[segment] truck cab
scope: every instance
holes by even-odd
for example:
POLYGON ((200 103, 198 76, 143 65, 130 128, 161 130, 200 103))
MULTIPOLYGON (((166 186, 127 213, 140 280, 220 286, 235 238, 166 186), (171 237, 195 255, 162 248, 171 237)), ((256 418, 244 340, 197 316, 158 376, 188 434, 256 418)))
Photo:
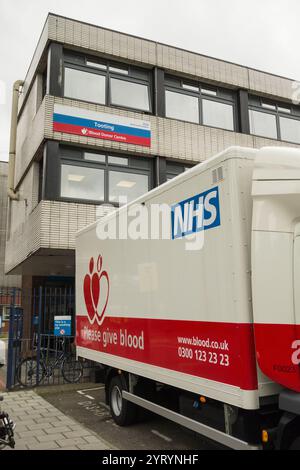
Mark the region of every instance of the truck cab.
MULTIPOLYGON (((252 245, 251 249, 253 313, 257 362, 263 373, 270 379, 281 386, 279 394, 279 408, 287 413, 283 415, 279 429, 288 425, 289 429, 300 428, 300 237, 300 159, 298 150, 282 148, 264 148, 258 152, 255 162, 252 187, 253 208, 252 227, 252 245)), ((278 431, 278 437, 282 434, 278 431)))

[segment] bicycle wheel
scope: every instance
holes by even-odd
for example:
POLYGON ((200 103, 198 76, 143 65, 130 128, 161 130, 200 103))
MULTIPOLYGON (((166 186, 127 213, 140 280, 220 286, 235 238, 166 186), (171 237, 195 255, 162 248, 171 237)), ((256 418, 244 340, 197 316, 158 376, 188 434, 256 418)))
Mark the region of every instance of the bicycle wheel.
POLYGON ((42 364, 39 364, 39 368, 36 358, 27 358, 22 360, 17 369, 17 373, 16 373, 18 381, 22 386, 27 387, 33 387, 38 385, 42 380, 44 376, 44 368, 42 364))
POLYGON ((65 381, 69 383, 75 383, 79 381, 83 374, 83 368, 82 363, 73 356, 67 356, 63 361, 61 367, 62 375, 65 381))

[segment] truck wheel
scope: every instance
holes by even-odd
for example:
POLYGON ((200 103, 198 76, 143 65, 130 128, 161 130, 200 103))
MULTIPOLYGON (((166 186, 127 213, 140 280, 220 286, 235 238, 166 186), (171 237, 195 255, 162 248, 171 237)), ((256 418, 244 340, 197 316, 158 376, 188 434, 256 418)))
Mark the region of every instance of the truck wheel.
POLYGON ((300 436, 296 438, 292 443, 289 448, 289 450, 300 450, 300 436))
POLYGON ((114 376, 111 380, 109 386, 109 401, 111 414, 115 422, 120 426, 124 426, 132 424, 136 420, 137 416, 137 406, 123 399, 122 394, 122 390, 127 390, 125 378, 122 376, 114 376))

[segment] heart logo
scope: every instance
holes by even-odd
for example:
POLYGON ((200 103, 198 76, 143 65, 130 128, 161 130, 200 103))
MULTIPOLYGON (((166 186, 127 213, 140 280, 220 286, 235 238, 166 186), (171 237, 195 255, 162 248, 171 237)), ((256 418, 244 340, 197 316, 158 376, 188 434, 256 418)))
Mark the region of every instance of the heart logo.
POLYGON ((102 269, 103 262, 101 254, 98 257, 96 267, 94 262, 94 258, 91 258, 89 264, 89 273, 85 275, 83 283, 83 288, 86 307, 90 323, 92 324, 96 321, 100 326, 104 317, 108 302, 110 286, 108 272, 102 269))

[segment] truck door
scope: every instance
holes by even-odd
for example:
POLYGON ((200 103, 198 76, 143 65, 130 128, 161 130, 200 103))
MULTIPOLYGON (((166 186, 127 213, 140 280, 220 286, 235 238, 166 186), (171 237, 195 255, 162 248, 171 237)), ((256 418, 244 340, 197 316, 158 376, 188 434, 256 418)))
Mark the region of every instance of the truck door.
POLYGON ((255 161, 252 185, 253 208, 251 254, 252 252, 252 288, 254 325, 256 352, 257 361, 263 373, 271 380, 289 389, 300 392, 300 208, 300 150, 266 148, 259 151, 255 161))
POLYGON ((298 366, 300 372, 300 223, 298 223, 295 228, 294 245, 294 294, 295 316, 295 339, 292 345, 293 352, 292 355, 292 359, 293 365, 298 366))

